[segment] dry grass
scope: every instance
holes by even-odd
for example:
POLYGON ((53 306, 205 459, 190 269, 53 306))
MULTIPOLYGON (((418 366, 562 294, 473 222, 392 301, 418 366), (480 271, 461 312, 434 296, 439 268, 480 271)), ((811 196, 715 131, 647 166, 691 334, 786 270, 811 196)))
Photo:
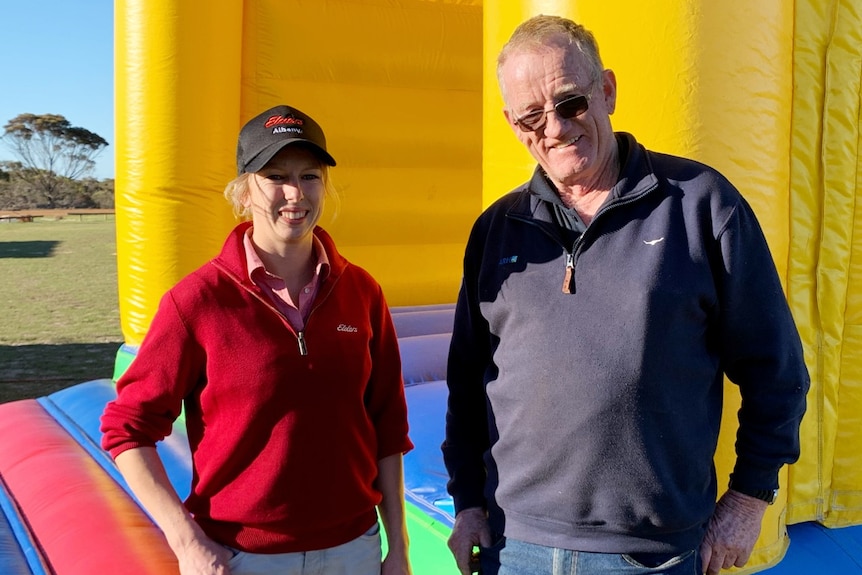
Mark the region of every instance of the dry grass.
POLYGON ((118 308, 115 228, 113 218, 104 213, 54 219, 55 214, 42 213, 44 217, 28 223, 0 223, 0 301, 5 302, 0 323, 0 402, 43 395, 64 387, 92 379, 112 376, 115 353, 122 342, 118 308))

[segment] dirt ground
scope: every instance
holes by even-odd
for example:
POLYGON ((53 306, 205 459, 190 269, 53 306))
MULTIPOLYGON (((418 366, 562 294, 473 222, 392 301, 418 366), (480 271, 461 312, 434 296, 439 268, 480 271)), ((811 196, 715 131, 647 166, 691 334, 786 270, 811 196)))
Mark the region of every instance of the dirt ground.
POLYGON ((37 398, 76 384, 96 379, 109 378, 113 375, 114 360, 122 342, 110 343, 62 344, 19 345, 15 346, 0 345, 0 403, 28 398, 37 398))

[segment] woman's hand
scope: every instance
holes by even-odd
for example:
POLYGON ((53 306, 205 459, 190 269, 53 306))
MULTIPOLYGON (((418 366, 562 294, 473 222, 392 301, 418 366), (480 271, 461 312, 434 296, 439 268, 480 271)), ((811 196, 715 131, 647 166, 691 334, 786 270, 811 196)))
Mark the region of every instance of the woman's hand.
POLYGON ((389 551, 381 566, 381 575, 412 575, 412 572, 407 555, 406 550, 397 551, 389 551))
POLYGON ((230 575, 228 564, 232 556, 231 551, 223 546, 205 537, 201 536, 183 547, 174 550, 178 558, 181 575, 230 575))

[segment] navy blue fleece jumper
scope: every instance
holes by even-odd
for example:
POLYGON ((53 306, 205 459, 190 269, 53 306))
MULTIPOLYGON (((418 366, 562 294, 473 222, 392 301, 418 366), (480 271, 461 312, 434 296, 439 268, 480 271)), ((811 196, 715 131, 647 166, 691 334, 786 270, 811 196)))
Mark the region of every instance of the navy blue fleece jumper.
POLYGON ((742 394, 734 481, 751 489, 776 488, 779 467, 799 457, 798 427, 804 410, 808 381, 800 341, 762 231, 750 207, 736 189, 715 170, 693 161, 647 151, 628 134, 619 133, 623 164, 620 180, 583 234, 571 245, 563 239, 549 203, 539 197, 549 184, 540 171, 526 184, 497 201, 477 220, 468 242, 448 366, 449 403, 444 454, 456 509, 485 506, 494 531, 528 542, 584 551, 623 553, 683 551, 698 548, 715 503, 718 486, 713 463, 721 418, 724 375, 739 387, 742 394), (571 267, 570 294, 561 290, 567 266, 571 267))

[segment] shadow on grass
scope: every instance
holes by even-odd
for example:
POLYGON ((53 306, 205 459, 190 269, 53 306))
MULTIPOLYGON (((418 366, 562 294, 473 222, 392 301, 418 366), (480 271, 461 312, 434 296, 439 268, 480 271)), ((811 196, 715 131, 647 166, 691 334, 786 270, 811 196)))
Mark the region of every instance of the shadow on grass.
POLYGON ((57 241, 14 241, 0 242, 0 258, 44 258, 52 256, 56 248, 61 242, 57 241))
POLYGON ((73 385, 96 379, 112 377, 116 355, 122 343, 110 343, 38 345, 0 345, 0 403, 21 399, 41 397, 73 385))

